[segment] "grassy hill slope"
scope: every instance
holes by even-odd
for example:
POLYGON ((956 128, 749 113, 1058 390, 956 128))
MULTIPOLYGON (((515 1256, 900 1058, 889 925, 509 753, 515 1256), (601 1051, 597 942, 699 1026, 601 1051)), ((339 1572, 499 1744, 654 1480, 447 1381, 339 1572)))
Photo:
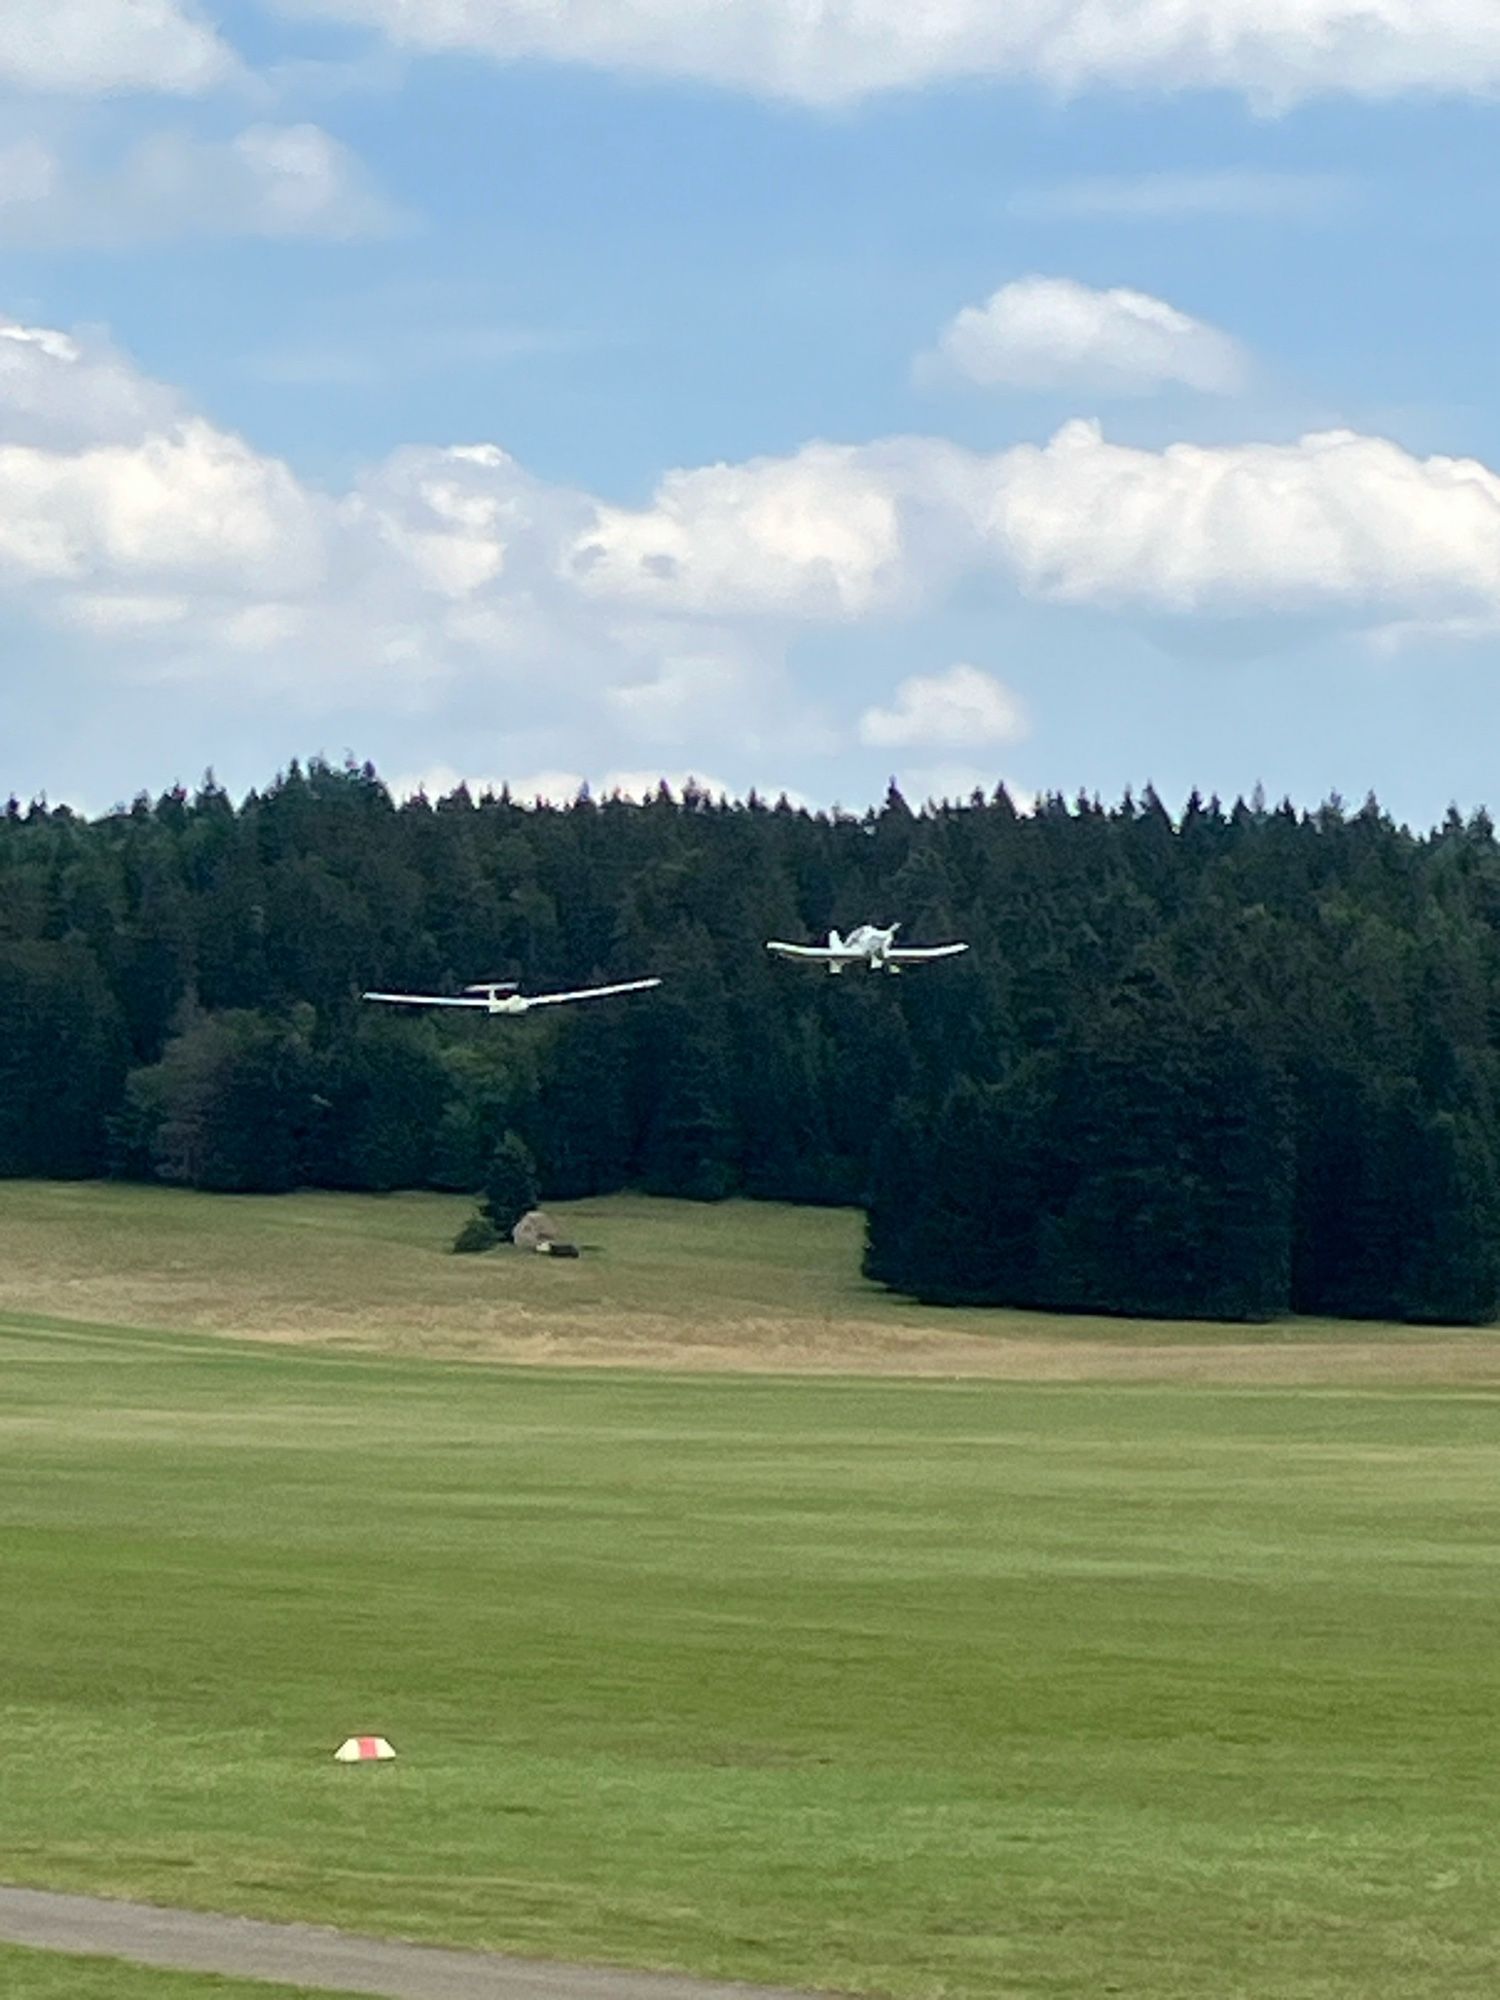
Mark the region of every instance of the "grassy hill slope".
POLYGON ((450 1255, 451 1240, 472 1204, 438 1195, 228 1197, 133 1185, 0 1182, 0 1264, 8 1310, 99 1324, 216 1331, 248 1338, 454 1358, 724 1370, 997 1376, 1015 1379, 1176 1379, 1270 1384, 1384 1380, 1500 1382, 1500 1335, 1308 1321, 1266 1327, 1074 1318, 1026 1312, 924 1309, 861 1279, 862 1218, 855 1212, 737 1202, 711 1206, 625 1195, 555 1209, 587 1251, 578 1262, 557 1263, 507 1249, 477 1258, 450 1255))

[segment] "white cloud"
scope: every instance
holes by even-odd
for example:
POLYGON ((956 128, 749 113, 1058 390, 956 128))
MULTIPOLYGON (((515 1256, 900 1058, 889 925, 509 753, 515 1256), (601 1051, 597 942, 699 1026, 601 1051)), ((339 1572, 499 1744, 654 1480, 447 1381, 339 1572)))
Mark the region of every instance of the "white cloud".
POLYGON ((57 605, 57 616, 61 622, 97 637, 109 637, 157 630, 183 622, 190 616, 192 607, 188 598, 157 595, 91 591, 74 592, 57 605))
MULTIPOLYGON (((495 444, 406 448, 369 467, 347 491, 325 495, 137 370, 99 334, 0 323, 0 607, 38 619, 92 669, 171 689, 171 716, 193 700, 220 731, 236 710, 274 716, 277 729, 338 717, 336 748, 378 724, 396 733, 408 770, 441 765, 460 741, 481 771, 517 771, 569 795, 585 773, 598 789, 686 779, 697 761, 769 788, 785 757, 812 761, 841 747, 825 716, 788 673, 788 647, 818 625, 913 616, 969 580, 1051 602, 1110 609, 1181 635, 1181 650, 1206 656, 1206 620, 1242 621, 1272 651, 1295 619, 1314 618, 1357 633, 1492 632, 1500 622, 1500 476, 1472 460, 1414 457, 1389 441, 1337 431, 1288 443, 1147 450, 1110 443, 1094 423, 1068 424, 1048 443, 983 454, 921 437, 842 447, 817 442, 786 458, 668 473, 652 505, 631 511, 535 478, 495 444)), ((1025 722, 1002 682, 967 664, 908 681, 860 722, 865 744, 910 753, 930 790, 967 791, 976 748, 1019 741, 1025 722)))
POLYGON ((100 444, 72 454, 0 443, 0 572, 21 581, 84 583, 99 575, 119 579, 192 577, 202 584, 228 588, 305 586, 319 575, 317 512, 284 466, 256 454, 241 441, 194 419, 169 436, 154 436, 136 444, 100 444))
POLYGON ((1029 593, 1057 600, 1177 613, 1250 615, 1336 611, 1359 623, 1382 611, 1427 617, 1500 604, 1500 478, 1478 462, 1439 456, 1420 461, 1391 442, 1343 431, 1307 436, 1293 444, 1204 447, 1179 443, 1160 453, 1111 445, 1093 423, 1068 424, 1046 447, 1021 446, 1000 456, 986 531, 991 547, 1029 593))
POLYGON ((508 455, 493 446, 441 449, 406 448, 391 456, 364 485, 356 502, 383 541, 406 562, 425 589, 454 600, 467 598, 502 575, 511 543, 532 526, 540 489, 508 455))
POLYGON ((323 576, 324 512, 284 465, 185 411, 174 391, 142 375, 98 333, 73 333, 0 321, 0 575, 12 584, 76 585, 82 608, 72 615, 94 626, 132 627, 166 621, 140 607, 174 601, 181 580, 205 590, 305 589, 323 576))
POLYGON ((533 57, 668 77, 694 78, 820 105, 965 77, 1024 77, 1067 92, 1098 84, 1167 90, 1228 89, 1277 107, 1325 92, 1378 97, 1414 90, 1486 95, 1500 86, 1500 12, 1483 0, 924 0, 822 0, 568 0, 423 0, 281 0, 283 11, 369 24, 400 44, 433 51, 472 51, 504 62, 533 57))
POLYGON ((987 456, 915 437, 859 447, 809 446, 788 458, 668 475, 653 506, 634 512, 602 506, 574 549, 572 570, 582 591, 602 604, 650 602, 656 613, 840 622, 917 609, 969 574, 1000 573, 1031 597, 1169 616, 1331 615, 1357 627, 1398 618, 1464 615, 1500 603, 1500 478, 1475 460, 1417 459, 1392 442, 1343 431, 1312 435, 1289 444, 1175 445, 1159 452, 1110 444, 1096 423, 1070 422, 1045 446, 1022 445, 987 456), (796 510, 772 504, 794 493, 796 510))
POLYGON ((193 5, 179 5, 176 0, 14 0, 0 11, 0 83, 35 92, 94 94, 128 92, 195 93, 227 79, 237 67, 234 56, 193 5))
POLYGON ((0 317, 0 435, 7 443, 63 448, 76 445, 137 441, 149 433, 169 428, 186 414, 180 398, 171 389, 147 379, 97 331, 75 337, 51 329, 28 326, 0 317))
POLYGON ((683 648, 681 632, 669 625, 661 630, 647 629, 633 635, 649 668, 646 678, 629 680, 609 690, 608 699, 613 713, 633 738, 645 742, 686 745, 694 740, 706 717, 722 728, 735 717, 744 736, 753 742, 756 683, 755 661, 746 657, 744 647, 734 650, 728 634, 722 635, 717 645, 683 648))
POLYGON ((360 164, 347 149, 316 125, 273 126, 253 125, 228 141, 204 141, 179 133, 159 133, 142 140, 120 159, 98 168, 70 162, 34 139, 17 143, 21 172, 5 175, 7 156, 0 156, 0 244, 117 248, 141 242, 206 235, 342 240, 384 234, 401 225, 401 214, 372 189, 360 164))
POLYGON ((186 689, 211 681, 245 705, 276 703, 290 713, 325 713, 333 704, 419 718, 458 702, 478 728, 533 750, 527 769, 588 733, 639 759, 716 742, 753 746, 768 714, 789 699, 776 650, 679 614, 662 622, 583 597, 564 577, 566 554, 598 509, 596 500, 537 480, 495 444, 405 448, 370 466, 346 492, 324 496, 299 481, 284 464, 208 422, 118 354, 103 334, 0 323, 0 594, 118 661, 133 676, 186 689))
POLYGON ((981 306, 964 308, 941 333, 936 351, 919 362, 919 374, 955 375, 986 387, 1065 388, 1120 394, 1150 393, 1172 383, 1207 393, 1230 394, 1243 386, 1247 367, 1239 347, 1227 335, 1148 295, 1125 289, 1095 290, 1072 280, 1031 276, 1001 287, 981 306))
POLYGON ((1358 195, 1354 182, 1334 174, 1299 174, 1244 170, 1223 170, 1195 173, 1157 173, 1138 176, 1085 177, 1019 192, 1007 202, 1008 212, 1025 220, 1046 221, 1068 220, 1179 221, 1232 217, 1292 221, 1323 221, 1347 211, 1358 195))
POLYGON ((572 558, 573 572, 584 588, 716 614, 759 608, 768 595, 788 614, 859 612, 880 590, 899 553, 901 535, 896 501, 890 490, 865 476, 858 454, 846 447, 814 445, 793 458, 667 474, 650 514, 605 507, 572 558))
POLYGON ((969 664, 958 664, 938 675, 909 677, 898 686, 891 708, 870 708, 859 718, 858 733, 861 743, 879 748, 925 746, 960 748, 1020 741, 1027 733, 1026 717, 1018 698, 997 678, 969 664))
POLYGON ((651 509, 636 510, 600 505, 569 553, 566 572, 584 594, 703 615, 854 619, 900 603, 911 591, 917 567, 940 561, 939 549, 928 546, 930 529, 953 511, 945 486, 965 469, 968 455, 932 440, 895 440, 861 448, 813 442, 789 457, 671 472, 661 481, 651 509))

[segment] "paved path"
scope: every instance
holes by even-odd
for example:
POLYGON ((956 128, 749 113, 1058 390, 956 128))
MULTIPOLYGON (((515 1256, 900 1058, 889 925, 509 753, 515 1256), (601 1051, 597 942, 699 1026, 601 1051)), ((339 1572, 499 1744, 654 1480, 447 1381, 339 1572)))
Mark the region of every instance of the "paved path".
POLYGON ((306 1925, 273 1923, 27 1889, 0 1888, 0 1942, 127 1960, 156 1967, 223 1974, 397 2000, 807 2000, 782 1990, 722 1984, 675 1976, 574 1966, 371 1939, 306 1925))

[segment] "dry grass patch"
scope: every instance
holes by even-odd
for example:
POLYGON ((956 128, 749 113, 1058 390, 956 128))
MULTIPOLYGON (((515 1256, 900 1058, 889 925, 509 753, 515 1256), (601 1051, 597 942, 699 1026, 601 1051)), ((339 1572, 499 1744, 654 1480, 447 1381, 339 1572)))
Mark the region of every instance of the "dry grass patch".
POLYGON ((1303 1321, 1263 1328, 1063 1317, 1028 1312, 926 1309, 893 1297, 859 1277, 862 1219, 855 1213, 736 1202, 713 1207, 628 1196, 560 1206, 557 1212, 586 1255, 565 1265, 505 1250, 483 1258, 452 1257, 447 1248, 469 1204, 437 1195, 230 1198, 127 1185, 0 1184, 0 1258, 11 1312, 99 1325, 133 1325, 394 1354, 556 1366, 1067 1381, 1171 1381, 1279 1386, 1364 1382, 1500 1384, 1500 1342, 1493 1334, 1303 1321))

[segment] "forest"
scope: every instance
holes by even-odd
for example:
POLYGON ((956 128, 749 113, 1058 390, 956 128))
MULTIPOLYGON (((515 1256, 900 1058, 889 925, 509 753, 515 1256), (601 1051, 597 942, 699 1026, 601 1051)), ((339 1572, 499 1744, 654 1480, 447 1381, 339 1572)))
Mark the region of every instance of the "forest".
POLYGON ((1150 789, 1111 805, 1053 795, 1019 812, 1005 793, 913 812, 897 791, 859 815, 694 793, 523 807, 504 793, 394 800, 372 767, 310 762, 236 804, 212 779, 98 817, 12 800, 0 821, 0 1175, 151 1178, 219 1191, 479 1189, 498 1146, 519 1136, 537 1158, 543 1197, 560 1201, 629 1187, 707 1201, 736 1196, 867 1207, 869 1276, 924 1301, 1264 1321, 1291 1313, 1483 1324, 1500 1308, 1500 847, 1483 811, 1414 834, 1379 809, 1190 799, 1175 816, 1150 789), (447 992, 468 981, 519 978, 527 989, 660 973, 661 990, 525 1020, 417 1017, 362 1005, 364 987, 447 992), (904 942, 970 941, 967 957, 893 978, 853 970, 839 979, 770 958, 763 942, 900 920, 904 942))

